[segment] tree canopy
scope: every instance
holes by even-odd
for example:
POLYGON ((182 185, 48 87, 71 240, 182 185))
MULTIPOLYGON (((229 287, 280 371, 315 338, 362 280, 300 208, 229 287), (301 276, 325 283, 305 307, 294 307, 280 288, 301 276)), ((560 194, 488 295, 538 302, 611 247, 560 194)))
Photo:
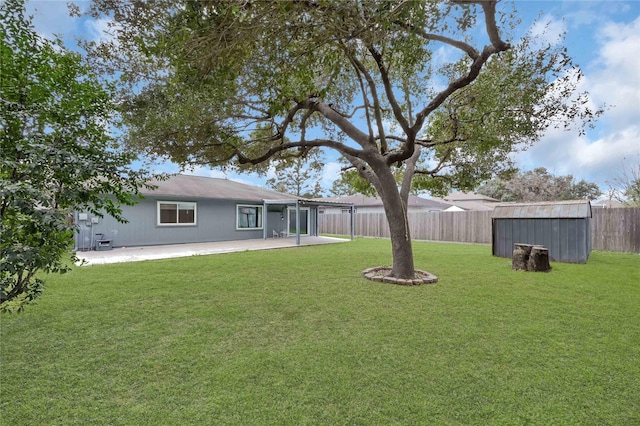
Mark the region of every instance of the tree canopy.
POLYGON ((571 200, 585 199, 594 200, 603 193, 597 184, 583 180, 577 181, 572 175, 558 176, 548 172, 546 168, 541 167, 530 171, 522 171, 512 175, 508 178, 496 178, 484 183, 477 189, 478 193, 492 197, 505 202, 525 202, 571 200))
POLYGON ((640 207, 640 161, 634 163, 631 159, 626 159, 622 161, 620 170, 617 175, 607 182, 609 187, 607 192, 609 193, 611 197, 622 203, 626 206, 636 207, 640 207))
POLYGON ((115 110, 110 93, 81 61, 80 56, 65 50, 60 41, 50 41, 38 35, 26 16, 22 0, 7 0, 0 5, 0 63, 2 67, 0 76, 0 310, 7 311, 19 310, 40 295, 43 289, 42 276, 38 272, 66 272, 69 268, 73 231, 70 209, 74 207, 84 208, 98 215, 107 213, 121 219, 119 205, 132 203, 144 179, 144 173, 133 170, 127 166, 136 156, 121 152, 109 133, 108 124, 115 110))
POLYGON ((266 181, 266 185, 277 191, 307 198, 318 198, 323 196, 323 190, 320 184, 320 179, 323 168, 323 164, 320 156, 318 152, 314 151, 306 157, 296 157, 275 162, 273 169, 275 175, 266 181))
POLYGON ((412 186, 442 193, 452 188, 469 189, 498 172, 512 168, 508 153, 533 143, 548 126, 567 126, 574 120, 589 122, 597 113, 586 108, 586 95, 574 93, 581 75, 562 47, 545 45, 530 34, 515 42, 507 41, 518 22, 511 8, 498 8, 498 1, 383 1, 359 0, 259 1, 233 0, 222 2, 153 0, 126 4, 118 0, 94 0, 91 14, 111 17, 114 38, 101 44, 87 44, 95 67, 105 72, 116 71, 124 87, 122 109, 128 127, 127 142, 149 154, 168 158, 181 164, 234 165, 241 170, 248 168, 264 172, 271 161, 306 155, 314 148, 333 149, 342 155, 354 170, 374 188, 383 201, 391 231, 394 277, 413 277, 413 259, 406 217, 406 201, 412 186), (393 174, 396 168, 402 169, 400 191, 393 174))

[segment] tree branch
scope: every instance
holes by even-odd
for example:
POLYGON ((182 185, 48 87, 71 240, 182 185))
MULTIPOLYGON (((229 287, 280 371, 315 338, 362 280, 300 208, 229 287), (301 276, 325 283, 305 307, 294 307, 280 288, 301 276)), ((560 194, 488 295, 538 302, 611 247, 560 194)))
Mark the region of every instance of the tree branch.
POLYGON ((461 50, 465 52, 470 58, 474 60, 478 58, 480 54, 475 48, 467 43, 444 36, 436 34, 428 33, 423 29, 414 26, 400 21, 396 21, 395 23, 400 26, 409 30, 420 36, 426 40, 430 40, 437 41, 444 43, 461 50))
MULTIPOLYGON (((393 91, 393 87, 390 81, 388 72, 385 65, 381 53, 371 46, 367 48, 376 62, 380 74, 388 101, 392 108, 395 117, 406 135, 410 135, 415 134, 410 127, 408 122, 402 113, 402 109, 397 100, 393 91)), ((410 136, 408 140, 412 140, 410 136)))
POLYGON ((464 75, 452 81, 445 89, 438 93, 434 99, 421 111, 417 114, 415 123, 412 130, 416 132, 422 127, 427 116, 436 109, 453 93, 457 90, 468 85, 476 79, 485 63, 493 54, 508 50, 511 46, 500 39, 498 30, 495 19, 495 7, 496 1, 462 0, 451 0, 455 3, 464 4, 476 3, 482 6, 485 16, 485 21, 488 33, 491 41, 491 45, 485 46, 481 54, 475 58, 466 75, 464 75))
POLYGON ((341 143, 335 141, 322 139, 315 139, 315 140, 284 143, 280 145, 272 147, 263 154, 255 157, 250 157, 241 152, 235 145, 222 143, 233 150, 240 164, 250 164, 254 165, 265 161, 272 157, 279 152, 281 152, 289 149, 302 148, 325 147, 335 149, 345 156, 349 155, 353 157, 359 157, 363 155, 363 151, 351 148, 341 143))
POLYGON ((416 165, 421 153, 421 146, 416 146, 412 155, 406 162, 405 171, 401 187, 400 195, 406 207, 408 204, 408 198, 411 187, 416 165))
MULTIPOLYGON (((357 58, 350 56, 351 61, 359 72, 363 75, 367 81, 374 103, 373 107, 381 146, 381 153, 383 154, 388 151, 388 146, 385 139, 385 135, 381 112, 381 107, 375 82, 366 68, 357 58)), ((372 139, 374 136, 372 133, 371 135, 372 139)))

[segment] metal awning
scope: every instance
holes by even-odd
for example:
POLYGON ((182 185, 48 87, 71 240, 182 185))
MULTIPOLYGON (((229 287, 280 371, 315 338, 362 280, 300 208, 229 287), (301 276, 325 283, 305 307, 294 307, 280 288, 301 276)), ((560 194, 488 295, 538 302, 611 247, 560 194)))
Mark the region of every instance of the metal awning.
POLYGON ((302 198, 297 199, 281 199, 263 200, 264 205, 294 205, 297 203, 304 206, 324 206, 347 207, 352 207, 355 205, 353 203, 343 202, 313 200, 302 198))
MULTIPOLYGON (((278 205, 295 206, 296 210, 296 245, 300 245, 300 207, 307 206, 324 206, 347 207, 349 208, 350 216, 350 235, 352 242, 354 239, 355 229, 355 208, 353 203, 326 201, 314 200, 303 198, 295 198, 291 199, 267 199, 263 200, 264 210, 266 213, 268 205, 278 205)), ((266 239, 268 238, 267 214, 263 214, 263 238, 266 239)), ((317 228, 318 219, 316 215, 316 226, 317 228)))

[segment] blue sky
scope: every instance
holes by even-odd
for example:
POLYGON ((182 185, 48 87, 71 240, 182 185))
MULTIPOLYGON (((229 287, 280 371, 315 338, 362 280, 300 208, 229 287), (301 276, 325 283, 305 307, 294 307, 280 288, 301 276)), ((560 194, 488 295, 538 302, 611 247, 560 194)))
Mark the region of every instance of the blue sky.
MULTIPOLYGON (((542 166, 556 174, 571 174, 578 179, 584 179, 595 182, 604 190, 607 182, 620 174, 623 164, 640 164, 640 0, 625 1, 567 0, 516 0, 516 6, 522 19, 521 32, 531 29, 536 31, 548 25, 547 37, 550 42, 558 42, 558 34, 566 32, 565 44, 569 53, 586 75, 579 88, 590 93, 594 105, 606 104, 611 106, 599 120, 594 129, 589 129, 582 137, 575 131, 551 130, 531 148, 514 156, 518 166, 525 171, 542 166)), ((69 18, 65 1, 47 0, 31 0, 27 5, 29 13, 33 15, 35 28, 43 36, 60 35, 69 48, 76 49, 76 37, 97 39, 104 36, 107 21, 103 20, 69 18)), ((262 186, 266 179, 253 175, 240 175, 199 167, 190 173, 206 176, 222 177, 262 186)), ((327 157, 322 185, 328 188, 341 171, 335 157, 327 157)), ((159 167, 165 171, 176 172, 179 168, 169 163, 159 167)), ((78 1, 81 6, 89 2, 78 1)))

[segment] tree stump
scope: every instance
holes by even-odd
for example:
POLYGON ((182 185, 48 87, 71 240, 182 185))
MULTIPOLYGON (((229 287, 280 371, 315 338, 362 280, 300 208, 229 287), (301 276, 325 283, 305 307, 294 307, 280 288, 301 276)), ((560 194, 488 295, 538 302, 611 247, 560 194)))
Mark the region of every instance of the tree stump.
POLYGON ((531 251, 532 251, 533 245, 520 243, 515 243, 512 258, 512 270, 528 270, 527 266, 531 251))
POLYGON ((527 271, 542 272, 547 272, 551 270, 551 267, 549 261, 549 249, 541 246, 534 246, 531 250, 528 260, 527 265, 527 271))

